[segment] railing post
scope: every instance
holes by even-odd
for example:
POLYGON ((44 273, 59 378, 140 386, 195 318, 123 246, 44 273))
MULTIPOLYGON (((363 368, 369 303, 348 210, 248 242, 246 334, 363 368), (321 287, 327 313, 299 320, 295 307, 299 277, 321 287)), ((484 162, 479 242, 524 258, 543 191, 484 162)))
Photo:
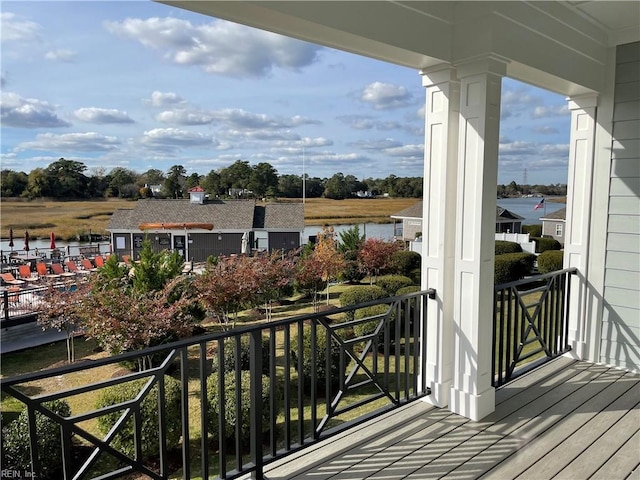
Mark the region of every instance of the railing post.
POLYGON ((250 423, 251 461, 256 468, 252 473, 252 478, 263 479, 263 462, 262 439, 263 424, 262 385, 262 330, 253 330, 250 335, 250 372, 251 377, 250 386, 251 407, 250 411, 251 419, 250 423))
POLYGON ((4 320, 9 320, 9 308, 8 291, 6 290, 4 291, 3 292, 3 300, 2 298, 3 303, 4 315, 4 320))

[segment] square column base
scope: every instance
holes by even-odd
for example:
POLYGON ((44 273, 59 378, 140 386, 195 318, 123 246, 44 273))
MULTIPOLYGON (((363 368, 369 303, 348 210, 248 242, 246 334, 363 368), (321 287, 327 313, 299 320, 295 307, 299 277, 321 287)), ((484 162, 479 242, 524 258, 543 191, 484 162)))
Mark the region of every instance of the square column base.
POLYGON ((432 382, 428 385, 431 390, 431 394, 422 398, 423 401, 437 407, 441 408, 446 407, 449 403, 449 395, 452 390, 450 381, 442 383, 432 382))
POLYGON ((451 387, 451 394, 449 409, 453 412, 468 418, 474 421, 478 421, 494 411, 495 407, 495 390, 492 386, 478 395, 473 394, 451 387))

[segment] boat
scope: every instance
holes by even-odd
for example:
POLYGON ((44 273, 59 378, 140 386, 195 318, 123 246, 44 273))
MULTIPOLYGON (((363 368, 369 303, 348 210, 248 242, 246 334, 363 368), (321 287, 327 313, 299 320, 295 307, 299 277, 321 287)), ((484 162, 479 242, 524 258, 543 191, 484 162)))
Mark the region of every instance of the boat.
POLYGON ((199 229, 212 230, 215 226, 211 223, 190 223, 143 223, 139 225, 139 230, 160 230, 193 229, 199 229))

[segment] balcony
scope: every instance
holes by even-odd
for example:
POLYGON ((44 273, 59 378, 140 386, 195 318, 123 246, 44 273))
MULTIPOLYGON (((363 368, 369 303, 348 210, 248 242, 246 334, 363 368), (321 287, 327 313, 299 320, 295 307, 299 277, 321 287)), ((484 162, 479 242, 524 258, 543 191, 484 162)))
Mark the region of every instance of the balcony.
POLYGON ((431 290, 190 339, 142 351, 0 380, 1 391, 26 405, 32 464, 10 466, 37 476, 51 461, 39 446, 36 425, 46 417, 60 431, 61 444, 53 463, 62 467, 52 478, 116 478, 136 472, 150 478, 328 478, 427 478, 447 476, 462 478, 492 477, 585 478, 594 473, 599 478, 627 478, 637 467, 640 375, 558 356, 567 351, 566 333, 569 301, 568 279, 576 270, 566 270, 529 280, 495 287, 493 377, 496 388, 496 411, 478 422, 426 403, 430 393, 425 372, 427 307, 436 294, 431 290), (128 397, 98 404, 95 399, 106 389, 125 385, 134 388, 128 397), (120 372, 105 377, 105 369, 125 363, 147 366, 145 370, 120 372), (71 406, 71 413, 55 413, 48 402, 65 399, 71 406), (106 429, 97 428, 98 419, 112 418, 106 429))

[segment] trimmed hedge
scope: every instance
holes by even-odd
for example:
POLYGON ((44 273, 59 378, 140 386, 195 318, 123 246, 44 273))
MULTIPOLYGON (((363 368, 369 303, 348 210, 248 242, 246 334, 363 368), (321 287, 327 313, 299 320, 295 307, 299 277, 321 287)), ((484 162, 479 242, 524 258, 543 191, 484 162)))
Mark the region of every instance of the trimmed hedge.
POLYGON ((517 253, 522 252, 521 246, 517 242, 513 242, 500 240, 495 240, 495 255, 500 255, 510 253, 517 253))
MULTIPOLYGON (((62 477, 62 443, 59 425, 48 417, 39 412, 35 412, 36 430, 38 449, 41 471, 36 473, 38 479, 54 479, 62 477)), ((10 471, 23 471, 31 466, 28 414, 25 408, 16 419, 2 428, 2 469, 10 471)), ((56 400, 43 405, 59 416, 68 417, 72 414, 67 402, 63 400, 56 400)))
MULTIPOLYGON (((224 371, 234 371, 236 359, 236 345, 233 339, 229 338, 224 340, 224 354, 223 367, 224 371)), ((239 361, 241 370, 250 370, 250 336, 243 335, 240 342, 240 357, 239 361)), ((268 374, 269 370, 270 361, 269 348, 269 338, 263 335, 262 340, 262 373, 268 374)), ((215 372, 218 370, 218 356, 216 352, 213 357, 212 362, 212 371, 215 372)))
MULTIPOLYGON (((240 387, 241 391, 239 408, 237 409, 236 390, 237 390, 235 373, 226 373, 224 381, 224 438, 228 441, 232 441, 236 438, 237 410, 241 415, 241 430, 240 441, 243 446, 247 446, 250 442, 250 414, 252 406, 250 392, 250 372, 242 370, 240 387)), ((218 389, 218 374, 213 374, 207 379, 208 423, 211 435, 217 440, 220 429, 219 420, 220 406, 222 402, 218 389)), ((268 376, 262 375, 262 391, 261 395, 262 403, 262 409, 263 433, 268 432, 270 425, 270 380, 268 376)))
POLYGON ((377 278, 375 285, 381 287, 385 292, 387 297, 391 297, 396 295, 398 290, 405 287, 410 286, 415 284, 412 279, 408 277, 400 275, 385 275, 377 278))
MULTIPOLYGON (((141 441, 143 457, 156 457, 159 453, 158 398, 159 390, 157 382, 151 389, 140 405, 141 419, 141 441)), ((180 382, 172 377, 164 376, 165 388, 165 413, 167 448, 171 450, 178 447, 181 435, 181 389, 180 382)), ((143 378, 104 389, 96 404, 96 408, 101 408, 120 403, 136 397, 148 380, 143 378)), ((112 441, 110 445, 133 459, 135 454, 133 417, 131 416, 122 426, 112 441)), ((98 417, 97 424, 101 433, 106 435, 121 416, 124 411, 120 410, 98 417)))
POLYGON ((541 274, 547 273, 555 271, 562 270, 563 266, 563 262, 564 252, 561 250, 547 250, 539 255, 537 258, 538 270, 541 274))
POLYGON ((561 250, 562 246, 558 241, 552 238, 536 237, 530 237, 530 241, 535 241, 536 249, 535 248, 536 253, 542 253, 548 250, 561 250))
POLYGON ((403 287, 397 290, 396 293, 397 296, 400 296, 412 293, 419 292, 421 288, 417 285, 411 285, 409 286, 403 287))
MULTIPOLYGON (((389 309, 389 306, 385 304, 381 304, 359 309, 355 313, 355 319, 361 319, 374 316, 386 314, 389 309)), ((353 332, 356 337, 361 337, 373 333, 380 322, 380 319, 375 319, 368 322, 359 323, 353 327, 353 332)), ((380 332, 378 339, 381 343, 383 340, 384 328, 380 332)), ((391 328, 393 328, 394 317, 395 312, 392 312, 391 328)))
POLYGON ((497 284, 507 283, 513 281, 518 280, 531 273, 536 257, 534 254, 526 253, 508 253, 510 254, 497 255, 495 258, 494 283, 497 284))
MULTIPOLYGON (((311 335, 311 327, 305 327, 303 334, 303 342, 302 349, 300 349, 297 334, 292 336, 291 343, 291 353, 292 363, 298 374, 303 376, 303 383, 305 392, 311 391, 311 379, 312 371, 315 375, 317 392, 321 394, 326 394, 326 385, 327 375, 331 380, 331 388, 335 389, 339 383, 340 376, 344 373, 340 371, 340 350, 339 346, 335 340, 331 342, 330 351, 330 372, 326 371, 326 358, 327 352, 326 333, 325 329, 320 327, 316 329, 316 363, 314 368, 311 361, 311 352, 312 348, 311 335), (298 360, 300 353, 302 356, 302 372, 298 371, 298 360)), ((347 355, 345 366, 349 359, 347 355)))
POLYGON ((410 277, 412 271, 421 267, 421 255, 417 252, 406 250, 401 250, 395 252, 392 256, 392 261, 395 268, 394 270, 397 274, 410 277))
MULTIPOLYGON (((348 288, 340 295, 339 300, 342 307, 353 306, 358 304, 376 300, 387 297, 388 296, 384 289, 377 285, 370 285, 368 286, 357 286, 348 288)), ((354 311, 345 312, 345 317, 347 321, 353 320, 354 316, 354 311)))
POLYGON ((542 225, 538 224, 534 225, 522 225, 522 229, 521 229, 523 234, 529 233, 530 237, 541 237, 542 235, 542 225))

